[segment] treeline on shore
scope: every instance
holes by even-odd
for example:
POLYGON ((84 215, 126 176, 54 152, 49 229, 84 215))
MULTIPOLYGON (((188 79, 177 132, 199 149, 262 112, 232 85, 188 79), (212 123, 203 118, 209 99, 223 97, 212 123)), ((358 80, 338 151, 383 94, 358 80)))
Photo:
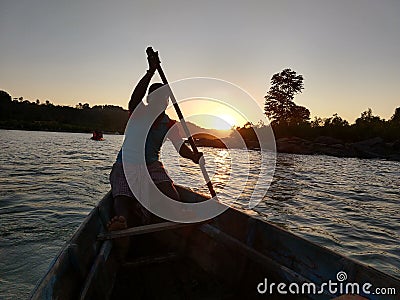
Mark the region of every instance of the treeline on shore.
MULTIPOLYGON (((310 122, 309 117, 309 111, 305 108, 293 106, 291 110, 297 112, 289 114, 290 110, 283 110, 275 105, 276 112, 271 124, 277 143, 277 151, 282 152, 308 154, 325 154, 339 156, 376 157, 400 158, 400 107, 396 108, 390 120, 385 120, 373 114, 371 109, 365 111, 351 124, 336 114, 331 117, 323 119, 316 117, 310 122)), ((42 103, 38 100, 32 101, 21 98, 13 98, 6 92, 0 90, 0 128, 9 129, 58 131, 77 132, 92 132, 97 129, 107 133, 119 133, 123 135, 128 118, 128 111, 120 107, 112 105, 98 105, 91 107, 86 103, 78 103, 75 107, 55 105, 48 101, 42 103)), ((239 133, 249 148, 259 148, 256 132, 258 128, 267 125, 246 123, 244 126, 235 128, 239 133)), ((224 147, 220 141, 207 139, 198 140, 199 146, 224 147)))
MULTIPOLYGON (((303 122, 299 124, 272 123, 271 125, 275 136, 276 144, 276 148, 278 152, 298 154, 320 154, 341 157, 378 158, 382 158, 400 161, 400 107, 398 107, 390 119, 386 120, 382 119, 378 116, 373 116, 371 108, 364 112, 356 120, 354 124, 350 124, 345 120, 336 114, 329 118, 324 119, 316 118, 310 122, 303 122)), ((256 133, 259 128, 266 125, 261 124, 255 125, 249 123, 244 126, 235 128, 243 139, 248 148, 259 148, 259 145, 256 133)))
POLYGON ((128 111, 119 106, 109 105, 98 105, 91 107, 87 103, 83 104, 79 103, 75 107, 55 105, 48 101, 42 103, 38 100, 34 101, 30 101, 21 97, 13 99, 7 92, 0 91, 0 128, 5 129, 35 130, 50 131, 83 132, 91 132, 95 130, 100 130, 104 132, 115 133, 117 132, 123 135, 128 118, 128 111))
POLYGON ((393 141, 400 138, 399 132, 400 118, 400 106, 395 110, 393 116, 388 120, 382 119, 378 116, 373 115, 371 108, 361 113, 360 117, 356 119, 354 124, 350 124, 347 120, 342 119, 337 113, 330 117, 323 119, 316 117, 310 121, 310 111, 305 107, 298 105, 294 102, 294 97, 304 89, 304 80, 303 76, 290 69, 285 69, 280 72, 273 75, 271 79, 271 86, 265 98, 265 102, 264 111, 271 121, 272 126, 276 137, 278 138, 295 136, 300 138, 309 139, 314 139, 320 136, 327 136, 349 142, 355 142, 376 137, 380 137, 386 141, 393 141))
MULTIPOLYGON (((0 90, 0 128, 7 129, 38 130, 84 132, 91 132, 96 129, 112 133, 123 133, 128 119, 128 111, 119 106, 109 105, 98 105, 91 107, 86 103, 78 103, 75 107, 55 105, 48 101, 41 104, 39 100, 31 101, 21 98, 13 98, 6 92, 0 90)), ((298 137, 309 140, 313 140, 321 136, 327 136, 347 142, 356 142, 373 138, 380 137, 387 142, 393 142, 400 139, 400 107, 397 107, 390 119, 385 120, 373 114, 371 108, 361 113, 360 117, 356 119, 353 125, 336 114, 328 118, 315 117, 313 121, 305 120, 298 122, 272 122, 272 127, 276 138, 298 137)), ((245 141, 256 141, 253 127, 264 125, 248 123, 237 129, 245 141)))
POLYGON ((345 141, 346 142, 356 142, 377 137, 381 137, 384 141, 391 142, 400 139, 400 107, 396 108, 392 117, 388 120, 383 119, 376 115, 373 115, 372 109, 369 109, 361 113, 360 117, 356 119, 354 124, 351 124, 336 114, 331 117, 322 119, 317 117, 312 121, 303 122, 299 124, 272 124, 274 132, 276 138, 289 137, 294 136, 310 140, 313 140, 318 137, 323 136, 327 136, 345 141))
MULTIPOLYGON (((387 121, 373 114, 371 108, 361 113, 360 117, 356 119, 353 125, 336 114, 331 117, 323 119, 316 117, 311 122, 309 109, 294 103, 294 97, 304 89, 303 76, 290 69, 285 69, 273 75, 271 79, 271 86, 265 98, 264 112, 269 117, 276 140, 276 145, 278 152, 305 154, 323 154, 344 157, 381 158, 400 160, 400 107, 396 108, 391 118, 387 121)), ((257 125, 247 124, 242 128, 237 129, 245 141, 248 148, 257 148, 258 142, 254 130, 257 130, 257 125)))

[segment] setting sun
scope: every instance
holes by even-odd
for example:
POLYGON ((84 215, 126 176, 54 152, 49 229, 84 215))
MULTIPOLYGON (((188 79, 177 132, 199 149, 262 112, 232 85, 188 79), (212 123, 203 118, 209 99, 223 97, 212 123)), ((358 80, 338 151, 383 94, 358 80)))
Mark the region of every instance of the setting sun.
POLYGON ((237 124, 237 120, 231 115, 226 114, 222 114, 222 115, 215 116, 215 119, 213 119, 213 128, 220 130, 228 130, 232 128, 232 126, 236 125, 237 124))
MULTIPOLYGON (((232 108, 233 107, 228 106, 214 100, 206 99, 191 99, 178 103, 186 120, 195 124, 203 128, 222 130, 230 130, 234 126, 242 126, 249 121, 257 123, 260 115, 253 114, 248 116, 248 118, 232 108)), ((172 104, 166 111, 169 116, 174 119, 179 119, 172 104)))

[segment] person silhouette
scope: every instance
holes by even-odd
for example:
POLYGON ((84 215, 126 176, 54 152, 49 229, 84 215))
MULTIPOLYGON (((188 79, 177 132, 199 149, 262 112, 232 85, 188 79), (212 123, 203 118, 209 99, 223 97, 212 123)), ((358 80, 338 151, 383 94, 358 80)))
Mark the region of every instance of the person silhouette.
MULTIPOLYGON (((158 57, 158 54, 147 57, 149 67, 145 74, 138 83, 133 91, 129 104, 129 110, 130 118, 134 118, 135 126, 139 128, 144 122, 141 123, 141 118, 144 119, 156 111, 160 112, 152 124, 150 128, 145 128, 148 132, 145 142, 145 148, 144 152, 146 165, 137 164, 134 174, 130 174, 129 180, 138 178, 138 182, 143 182, 140 179, 147 175, 143 172, 148 172, 152 180, 159 190, 167 196, 176 201, 180 200, 179 194, 160 160, 160 151, 166 137, 172 142, 175 148, 182 157, 189 159, 198 164, 203 153, 199 152, 195 153, 184 143, 178 129, 175 125, 176 121, 171 119, 165 112, 169 101, 169 89, 163 87, 163 83, 154 83, 150 86, 150 82, 160 62, 158 57), (147 102, 147 106, 143 101, 145 94, 148 89, 147 102)), ((122 147, 118 154, 110 175, 110 180, 114 202, 114 211, 115 217, 109 222, 108 227, 110 231, 149 223, 152 218, 152 214, 143 207, 135 197, 147 190, 141 184, 129 185, 124 172, 122 156, 122 147), (135 189, 134 194, 129 186, 135 189)))

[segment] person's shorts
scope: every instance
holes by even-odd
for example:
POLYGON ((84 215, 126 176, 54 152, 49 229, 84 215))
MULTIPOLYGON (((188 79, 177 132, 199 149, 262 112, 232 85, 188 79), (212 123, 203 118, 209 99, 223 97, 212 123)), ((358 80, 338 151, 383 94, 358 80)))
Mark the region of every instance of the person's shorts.
MULTIPOLYGON (((110 180, 112 191, 113 198, 121 195, 130 197, 134 197, 134 196, 129 186, 124 173, 123 166, 122 162, 115 162, 112 168, 110 175, 110 180)), ((149 173, 152 180, 156 184, 167 181, 168 182, 172 182, 172 179, 168 175, 162 163, 157 161, 147 166, 147 170, 149 173)), ((138 176, 144 176, 146 175, 141 175, 138 171, 138 176)), ((139 189, 141 187, 136 187, 139 189)))

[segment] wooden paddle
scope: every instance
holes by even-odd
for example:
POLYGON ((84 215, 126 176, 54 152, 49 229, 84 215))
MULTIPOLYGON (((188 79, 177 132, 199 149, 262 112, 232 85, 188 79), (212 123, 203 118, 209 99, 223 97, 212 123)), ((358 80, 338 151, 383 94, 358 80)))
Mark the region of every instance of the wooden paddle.
MULTIPOLYGON (((167 87, 169 90, 171 100, 184 130, 190 144, 193 152, 196 154, 199 152, 191 135, 179 106, 173 93, 169 85, 166 77, 159 62, 157 69, 158 72, 162 81, 167 87)), ((208 188, 212 197, 216 196, 212 183, 208 175, 207 171, 205 167, 204 155, 200 160, 199 163, 203 176, 206 182, 208 188)), ((157 55, 157 54, 152 47, 147 47, 146 52, 149 57, 157 55)))

